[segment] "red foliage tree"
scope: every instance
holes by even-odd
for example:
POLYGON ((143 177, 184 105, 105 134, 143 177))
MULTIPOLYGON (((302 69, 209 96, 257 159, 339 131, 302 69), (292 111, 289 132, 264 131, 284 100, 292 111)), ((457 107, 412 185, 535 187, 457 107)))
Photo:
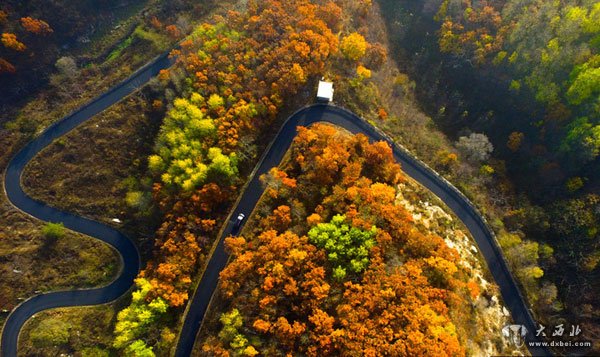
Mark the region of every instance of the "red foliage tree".
POLYGON ((0 74, 5 73, 14 73, 16 72, 16 68, 9 62, 2 58, 0 58, 0 74))

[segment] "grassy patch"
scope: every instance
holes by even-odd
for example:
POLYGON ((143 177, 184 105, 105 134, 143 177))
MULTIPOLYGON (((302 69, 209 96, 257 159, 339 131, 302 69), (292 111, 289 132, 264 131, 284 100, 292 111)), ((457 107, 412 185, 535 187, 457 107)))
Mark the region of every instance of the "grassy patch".
POLYGON ((117 58, 122 54, 123 50, 129 47, 133 42, 133 37, 129 36, 113 50, 109 54, 106 59, 106 62, 110 62, 117 58))
POLYGON ((152 44, 154 48, 162 52, 168 49, 170 45, 170 41, 166 36, 156 32, 157 31, 149 30, 145 29, 144 27, 140 25, 134 30, 133 35, 135 37, 148 42, 152 44))
POLYGON ((126 198, 128 191, 138 183, 133 177, 143 177, 146 165, 146 157, 150 154, 153 144, 153 139, 160 123, 159 115, 148 108, 146 102, 142 97, 134 95, 104 112, 55 142, 33 159, 24 172, 23 181, 26 191, 33 197, 62 209, 66 209, 114 225, 113 218, 135 226, 125 226, 128 231, 135 232, 135 236, 152 235, 152 225, 147 222, 139 222, 127 205, 126 198))
POLYGON ((132 30, 140 20, 140 15, 143 10, 153 5, 151 0, 142 0, 125 4, 116 8, 113 13, 103 21, 99 22, 96 30, 89 37, 90 42, 81 46, 76 50, 81 54, 91 58, 98 58, 109 49, 125 39, 127 39, 132 30))
POLYGON ((102 357, 115 355, 112 349, 112 326, 119 310, 127 300, 123 298, 116 302, 109 304, 85 307, 64 308, 49 310, 40 313, 26 323, 22 331, 19 341, 19 350, 23 356, 56 356, 61 355, 102 357))
MULTIPOLYGON (((9 209, 4 201, 0 213, 0 220, 3 224, 0 228, 0 294, 0 309, 11 311, 20 301, 37 293, 59 290, 65 290, 106 285, 114 278, 119 268, 119 262, 116 252, 101 241, 68 231, 55 239, 44 235, 42 228, 42 223, 13 209, 9 209)), ((0 318, 0 325, 4 320, 8 313, 1 313, 0 318)))

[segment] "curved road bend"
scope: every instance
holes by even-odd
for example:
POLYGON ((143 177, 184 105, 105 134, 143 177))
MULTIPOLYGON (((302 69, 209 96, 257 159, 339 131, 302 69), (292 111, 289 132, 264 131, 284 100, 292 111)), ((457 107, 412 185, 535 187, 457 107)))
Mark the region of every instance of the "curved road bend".
POLYGON ((7 166, 4 184, 6 194, 10 202, 19 209, 42 221, 63 223, 65 227, 100 240, 110 245, 119 252, 122 263, 122 267, 118 277, 110 284, 101 288, 48 293, 35 296, 18 305, 8 317, 5 323, 0 342, 0 357, 17 357, 17 346, 19 333, 25 322, 36 313, 51 308, 100 304, 115 300, 129 290, 140 268, 140 257, 137 249, 130 239, 118 231, 106 225, 53 208, 42 202, 36 201, 26 195, 21 185, 21 175, 28 162, 55 140, 133 92, 159 73, 161 69, 168 68, 172 63, 167 54, 163 54, 133 74, 127 79, 73 113, 50 126, 46 130, 17 153, 7 166))
MULTIPOLYGON (((326 122, 340 126, 355 134, 362 133, 374 141, 386 141, 391 145, 395 159, 401 164, 403 171, 435 194, 457 215, 470 231, 487 263, 488 267, 500 290, 504 301, 515 323, 526 326, 529 338, 533 337, 536 325, 521 295, 518 287, 507 266, 500 249, 497 245, 494 236, 470 201, 453 186, 381 134, 376 129, 354 114, 344 109, 330 105, 316 104, 300 110, 287 119, 274 141, 264 154, 231 217, 236 217, 240 213, 250 214, 263 192, 259 177, 273 167, 278 166, 297 133, 296 126, 306 126, 319 122, 326 122)), ((205 273, 192 299, 190 307, 185 319, 176 353, 176 357, 186 357, 191 354, 196 336, 212 295, 217 286, 220 271, 226 266, 228 257, 224 249, 224 238, 232 233, 233 223, 229 222, 209 262, 205 273)), ((548 349, 531 347, 529 350, 533 356, 548 356, 552 355, 548 349)))

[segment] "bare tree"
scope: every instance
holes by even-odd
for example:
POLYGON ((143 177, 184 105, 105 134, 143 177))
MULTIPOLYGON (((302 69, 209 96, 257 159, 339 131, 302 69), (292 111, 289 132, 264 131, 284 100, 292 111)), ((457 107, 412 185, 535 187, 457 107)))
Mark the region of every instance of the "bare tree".
POLYGON ((486 135, 481 133, 473 133, 468 136, 464 136, 460 137, 456 145, 459 150, 465 155, 468 160, 477 163, 484 161, 488 159, 493 150, 493 146, 486 135))
POLYGON ((58 71, 50 76, 50 83, 57 89, 56 94, 65 98, 71 98, 79 95, 82 91, 82 87, 78 79, 80 72, 75 61, 72 57, 61 57, 56 61, 55 66, 58 71))
POLYGON ((59 72, 59 74, 63 75, 69 79, 73 79, 75 77, 79 74, 79 70, 75 61, 72 57, 61 57, 56 61, 55 66, 59 72))

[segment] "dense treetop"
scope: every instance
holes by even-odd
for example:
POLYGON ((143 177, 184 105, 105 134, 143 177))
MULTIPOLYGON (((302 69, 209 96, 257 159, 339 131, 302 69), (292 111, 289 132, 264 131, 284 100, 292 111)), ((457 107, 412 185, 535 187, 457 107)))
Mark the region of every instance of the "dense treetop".
POLYGON ((438 236, 422 234, 413 227, 412 218, 404 208, 395 203, 398 183, 404 181, 399 165, 394 162, 391 148, 385 143, 370 143, 363 135, 351 136, 325 124, 316 124, 309 128, 300 128, 287 161, 263 178, 267 187, 262 206, 258 210, 266 215, 254 218, 256 226, 242 237, 228 237, 226 244, 233 258, 221 275, 221 287, 227 310, 223 312, 221 332, 208 338, 203 347, 206 355, 299 353, 313 356, 336 355, 463 355, 465 351, 450 312, 459 310, 471 297, 467 286, 468 278, 458 263, 458 254, 438 236), (235 315, 235 330, 228 320, 235 315))
POLYGON ((589 163, 598 157, 600 150, 600 141, 597 134, 600 119, 600 4, 596 1, 576 1, 510 0, 473 2, 444 0, 436 17, 442 23, 439 36, 439 44, 442 51, 473 60, 478 66, 494 65, 498 74, 512 77, 511 89, 531 94, 546 110, 545 118, 534 125, 540 128, 540 137, 526 138, 537 144, 546 145, 551 152, 544 158, 549 161, 560 162, 564 173, 576 176, 589 163))
MULTIPOLYGON (((166 113, 155 146, 155 153, 148 158, 148 164, 154 183, 153 196, 163 214, 163 223, 157 232, 154 244, 155 256, 140 275, 150 286, 142 305, 161 299, 172 309, 183 306, 188 300, 193 275, 205 257, 236 192, 244 181, 238 177, 240 162, 258 158, 256 139, 274 123, 285 98, 290 99, 309 79, 324 71, 327 58, 338 55, 338 37, 331 29, 339 29, 341 9, 332 2, 316 3, 304 0, 272 1, 249 1, 246 13, 230 12, 227 19, 216 16, 213 22, 197 26, 173 53, 177 64, 159 75, 161 83, 165 87, 166 113)), ((132 333, 127 326, 138 326, 136 314, 122 313, 117 320, 115 347, 126 350, 128 344, 149 353, 164 351, 173 343, 172 334, 163 321, 142 326, 132 333)), ((133 203, 143 195, 135 192, 128 196, 133 203)), ((152 104, 159 109, 165 105, 162 99, 152 104)))

